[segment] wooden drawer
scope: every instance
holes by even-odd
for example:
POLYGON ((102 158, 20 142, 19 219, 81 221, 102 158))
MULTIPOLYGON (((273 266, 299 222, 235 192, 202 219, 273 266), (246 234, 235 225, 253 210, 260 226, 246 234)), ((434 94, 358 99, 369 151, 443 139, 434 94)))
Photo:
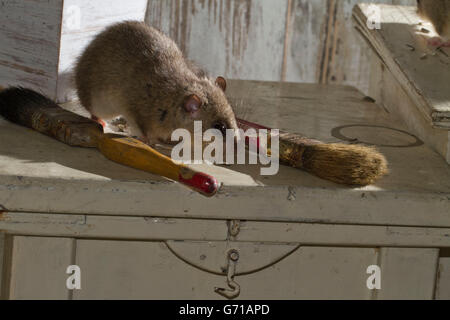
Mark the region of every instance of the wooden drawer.
MULTIPOLYGON (((215 287, 226 287, 225 276, 214 273, 214 265, 220 266, 227 263, 222 248, 224 242, 159 242, 97 240, 20 236, 10 236, 5 263, 3 290, 4 298, 17 299, 221 299, 214 291, 215 287), (78 265, 81 270, 81 290, 69 291, 66 287, 66 270, 69 265, 78 265)), ((239 261, 249 273, 236 276, 235 280, 241 287, 240 299, 433 299, 439 255, 439 249, 325 247, 301 246, 297 244, 277 244, 243 243, 237 245, 242 253, 239 261), (381 290, 369 290, 367 286, 368 266, 378 265, 381 269, 381 290)), ((448 278, 449 268, 448 259, 442 258, 440 266, 441 279, 448 278)), ((448 286, 440 285, 439 297, 443 298, 449 295, 448 286)))
POLYGON ((95 298, 221 298, 213 289, 226 285, 227 250, 236 249, 239 253, 236 281, 241 289, 239 298, 278 299, 322 298, 395 299, 448 297, 448 256, 439 252, 450 248, 450 191, 448 166, 438 154, 412 136, 382 108, 351 87, 231 80, 229 84, 230 100, 250 108, 249 120, 293 132, 300 130, 315 138, 328 142, 342 142, 342 134, 378 146, 389 161, 390 174, 373 185, 362 188, 345 187, 325 181, 297 169, 281 166, 279 174, 268 177, 259 175, 259 166, 234 166, 205 168, 223 184, 215 198, 207 199, 171 181, 110 162, 95 150, 72 148, 40 134, 0 120, 0 202, 0 229, 8 235, 3 255, 3 296, 7 298, 60 298, 64 299, 95 298), (67 265, 81 266, 82 290, 69 292, 65 286, 67 265), (373 264, 381 268, 381 291, 367 289, 367 268, 373 264))

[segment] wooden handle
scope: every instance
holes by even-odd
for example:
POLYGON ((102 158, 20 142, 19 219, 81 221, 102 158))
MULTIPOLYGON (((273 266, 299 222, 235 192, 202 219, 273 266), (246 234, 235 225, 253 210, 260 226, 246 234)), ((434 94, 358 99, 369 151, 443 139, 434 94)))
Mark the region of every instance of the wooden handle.
POLYGON ((213 177, 207 174, 192 169, 184 165, 175 163, 173 160, 167 157, 145 144, 135 139, 123 136, 111 134, 104 134, 99 137, 98 144, 98 148, 104 156, 115 162, 123 164, 144 171, 160 175, 181 183, 206 196, 211 197, 215 195, 219 186, 217 180, 213 177))
MULTIPOLYGON (((295 168, 302 168, 304 164, 303 161, 303 156, 306 149, 311 146, 319 144, 323 144, 323 142, 303 137, 297 134, 279 131, 279 158, 282 163, 295 168)), ((267 127, 241 119, 237 119, 238 126, 245 131, 249 129, 254 129, 258 130, 263 129, 268 130, 268 141, 270 141, 270 134, 271 128, 267 127)), ((260 149, 261 147, 259 136, 254 137, 246 137, 246 144, 255 143, 260 149)), ((269 145, 268 150, 269 154, 271 150, 269 145)))

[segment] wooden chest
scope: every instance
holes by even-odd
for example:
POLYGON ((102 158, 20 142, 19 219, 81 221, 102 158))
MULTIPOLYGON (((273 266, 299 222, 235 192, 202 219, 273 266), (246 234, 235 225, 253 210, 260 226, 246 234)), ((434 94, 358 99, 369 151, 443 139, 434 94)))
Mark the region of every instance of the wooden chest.
POLYGON ((230 267, 236 268, 234 280, 239 286, 239 299, 450 299, 450 171, 445 161, 386 111, 352 87, 230 80, 229 97, 240 116, 272 127, 300 133, 329 142, 351 139, 379 146, 390 162, 390 174, 375 185, 363 188, 351 188, 324 181, 299 170, 282 166, 276 176, 260 177, 258 166, 211 167, 207 169, 224 184, 216 197, 207 199, 173 182, 109 162, 95 150, 72 148, 33 131, 0 120, 0 231, 0 257, 2 297, 6 299, 113 299, 223 299, 214 291, 215 287, 227 288, 226 275, 230 267), (70 290, 66 287, 68 266, 80 267, 81 290, 70 290), (229 257, 230 249, 237 255, 231 263, 229 257))

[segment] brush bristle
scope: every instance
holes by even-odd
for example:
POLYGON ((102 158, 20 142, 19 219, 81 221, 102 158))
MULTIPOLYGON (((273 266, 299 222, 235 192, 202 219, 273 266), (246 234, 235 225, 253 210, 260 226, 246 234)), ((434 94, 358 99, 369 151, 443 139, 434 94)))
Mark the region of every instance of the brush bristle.
POLYGON ((308 147, 305 151, 303 159, 303 169, 321 178, 341 184, 360 186, 364 186, 372 184, 377 180, 388 172, 387 159, 374 148, 357 145, 335 144, 316 144, 308 147))

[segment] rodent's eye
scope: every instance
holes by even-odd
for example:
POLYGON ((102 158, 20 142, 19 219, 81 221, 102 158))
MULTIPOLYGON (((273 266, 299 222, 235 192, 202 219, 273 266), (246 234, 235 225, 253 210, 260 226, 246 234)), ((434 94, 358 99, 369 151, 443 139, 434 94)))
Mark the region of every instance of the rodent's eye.
POLYGON ((218 122, 213 125, 213 128, 219 130, 223 135, 224 137, 226 134, 227 126, 222 122, 218 122))

